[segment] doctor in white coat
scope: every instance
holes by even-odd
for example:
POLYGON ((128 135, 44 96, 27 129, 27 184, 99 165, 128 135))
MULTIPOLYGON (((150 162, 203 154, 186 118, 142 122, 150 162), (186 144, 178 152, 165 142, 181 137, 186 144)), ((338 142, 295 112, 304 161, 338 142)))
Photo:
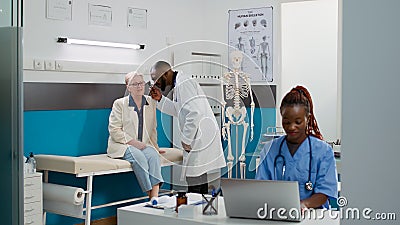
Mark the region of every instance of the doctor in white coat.
POLYGON ((173 71, 169 63, 163 61, 159 61, 153 65, 150 71, 152 79, 155 83, 150 92, 151 97, 158 101, 157 108, 167 114, 178 118, 178 124, 180 132, 181 143, 173 143, 178 146, 181 145, 184 150, 184 158, 181 178, 185 178, 188 185, 188 192, 201 193, 208 193, 207 173, 212 172, 226 166, 220 135, 219 127, 210 106, 206 96, 196 80, 185 75, 181 72, 173 71), (172 86, 174 89, 173 100, 163 97, 161 93, 172 86))

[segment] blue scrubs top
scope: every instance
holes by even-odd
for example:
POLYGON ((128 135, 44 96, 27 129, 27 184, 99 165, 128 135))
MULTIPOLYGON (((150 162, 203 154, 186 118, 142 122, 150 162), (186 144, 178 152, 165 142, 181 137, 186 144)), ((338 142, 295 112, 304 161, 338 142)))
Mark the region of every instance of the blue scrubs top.
MULTIPOLYGON (((274 168, 274 161, 279 152, 279 147, 285 136, 280 137, 265 145, 260 155, 260 164, 256 175, 256 179, 261 180, 277 180, 298 181, 300 197, 301 200, 308 198, 314 193, 321 193, 333 198, 337 198, 337 176, 336 165, 332 148, 325 142, 317 138, 310 135, 310 139, 312 148, 311 177, 311 181, 314 188, 312 192, 305 189, 305 183, 308 182, 309 170, 310 150, 309 143, 307 138, 303 141, 293 156, 290 153, 285 140, 282 146, 281 152, 286 162, 284 175, 282 179, 283 163, 282 157, 277 157, 276 168, 274 168)), ((329 208, 328 200, 322 207, 329 208)))

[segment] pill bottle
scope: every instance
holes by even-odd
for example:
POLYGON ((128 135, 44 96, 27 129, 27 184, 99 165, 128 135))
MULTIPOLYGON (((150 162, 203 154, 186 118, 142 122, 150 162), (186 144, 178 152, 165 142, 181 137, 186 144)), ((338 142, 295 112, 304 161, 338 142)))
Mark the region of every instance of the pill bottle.
POLYGON ((176 207, 175 211, 178 212, 178 207, 183 204, 187 204, 187 199, 186 192, 184 191, 179 191, 176 198, 176 207))

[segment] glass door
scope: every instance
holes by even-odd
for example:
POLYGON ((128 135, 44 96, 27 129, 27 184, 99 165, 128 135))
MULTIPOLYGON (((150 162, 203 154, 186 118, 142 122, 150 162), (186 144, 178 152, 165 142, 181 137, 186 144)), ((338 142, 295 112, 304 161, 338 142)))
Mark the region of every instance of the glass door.
POLYGON ((0 171, 1 183, 0 187, 1 215, 1 224, 12 225, 23 225, 23 162, 22 157, 23 153, 22 148, 23 139, 22 134, 22 72, 22 33, 21 29, 22 16, 21 12, 22 6, 22 0, 1 0, 0 5, 0 69, 0 134, 1 145, 0 154, 0 171))
POLYGON ((12 18, 11 20, 12 1, 8 0, 4 0, 6 1, 0 1, 0 27, 4 27, 12 25, 11 24, 12 18))

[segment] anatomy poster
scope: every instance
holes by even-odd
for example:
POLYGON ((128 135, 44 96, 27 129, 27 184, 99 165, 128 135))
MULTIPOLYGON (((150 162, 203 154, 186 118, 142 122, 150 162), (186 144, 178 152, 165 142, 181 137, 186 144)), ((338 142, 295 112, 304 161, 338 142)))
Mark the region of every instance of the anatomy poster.
POLYGON ((240 50, 243 54, 242 71, 248 74, 252 81, 264 81, 273 82, 273 72, 272 68, 273 62, 273 54, 272 50, 273 42, 273 7, 262 7, 262 8, 231 10, 229 12, 229 25, 228 32, 229 30, 228 40, 229 38, 230 51, 240 50))

